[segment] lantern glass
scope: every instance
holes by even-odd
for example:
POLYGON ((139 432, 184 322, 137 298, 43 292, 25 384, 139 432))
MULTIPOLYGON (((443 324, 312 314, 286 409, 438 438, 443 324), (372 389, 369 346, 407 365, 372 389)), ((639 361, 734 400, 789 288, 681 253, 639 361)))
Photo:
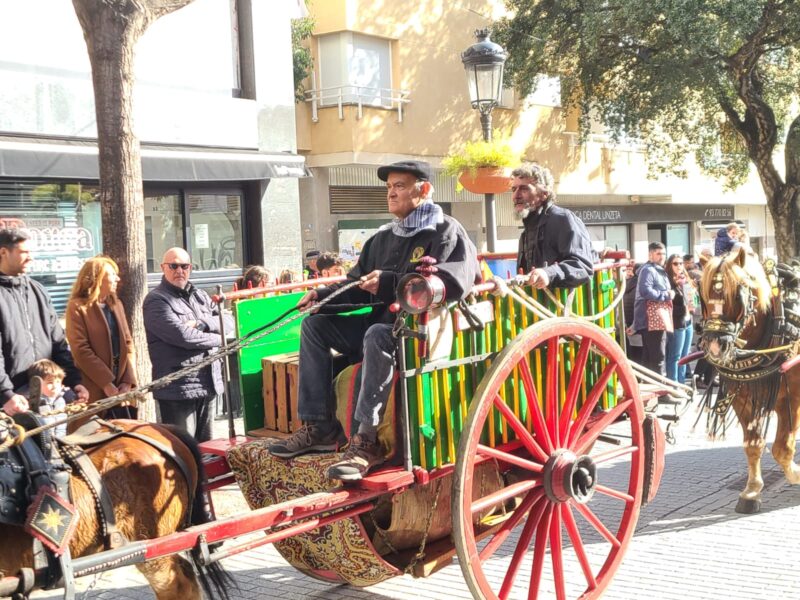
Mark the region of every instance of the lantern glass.
POLYGON ((489 104, 496 105, 501 98, 503 77, 503 64, 495 62, 487 65, 475 64, 465 66, 471 103, 473 108, 477 108, 481 106, 485 106, 489 104))

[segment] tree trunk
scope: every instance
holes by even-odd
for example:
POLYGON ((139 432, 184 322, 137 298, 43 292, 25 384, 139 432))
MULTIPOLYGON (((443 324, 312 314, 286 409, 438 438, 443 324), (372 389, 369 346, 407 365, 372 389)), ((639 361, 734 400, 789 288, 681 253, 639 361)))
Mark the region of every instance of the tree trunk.
POLYGON ((800 196, 799 190, 794 186, 784 184, 771 193, 766 188, 768 204, 775 228, 775 248, 779 261, 787 262, 791 259, 798 256, 798 248, 800 248, 800 241, 797 236, 800 235, 800 230, 797 226, 798 212, 798 203, 800 196))
MULTIPOLYGON (((134 61, 135 45, 148 26, 160 16, 188 4, 191 0, 160 1, 122 0, 111 2, 100 0, 72 0, 84 33, 91 65, 96 111, 99 157, 100 193, 104 252, 117 262, 121 270, 120 297, 125 306, 136 350, 135 364, 140 384, 150 382, 151 372, 141 308, 147 290, 146 258, 140 144, 133 131, 132 93, 135 78, 134 61)), ((153 418, 152 404, 148 402, 143 414, 148 418, 153 418)))

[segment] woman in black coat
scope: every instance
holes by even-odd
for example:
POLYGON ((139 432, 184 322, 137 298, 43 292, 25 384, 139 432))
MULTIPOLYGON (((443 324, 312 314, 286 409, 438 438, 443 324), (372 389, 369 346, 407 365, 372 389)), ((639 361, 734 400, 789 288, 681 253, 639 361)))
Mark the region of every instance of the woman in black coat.
POLYGON ((634 319, 634 308, 638 279, 639 265, 631 262, 626 267, 626 286, 623 298, 623 304, 626 330, 627 336, 626 353, 629 360, 640 363, 642 354, 642 342, 641 335, 631 330, 634 319))

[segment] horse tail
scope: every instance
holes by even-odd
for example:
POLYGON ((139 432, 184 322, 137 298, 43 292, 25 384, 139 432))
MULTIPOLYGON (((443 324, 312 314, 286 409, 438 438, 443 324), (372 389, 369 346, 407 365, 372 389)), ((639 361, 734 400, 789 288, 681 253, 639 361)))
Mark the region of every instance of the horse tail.
POLYGON ((232 589, 239 591, 239 587, 232 575, 227 571, 223 567, 220 562, 215 562, 205 565, 200 562, 196 552, 190 552, 189 554, 197 575, 206 597, 211 599, 216 598, 220 598, 224 600, 231 600, 230 591, 232 589))
MULTIPOLYGON (((210 501, 204 488, 206 477, 201 454, 198 443, 193 436, 180 427, 167 424, 160 424, 177 438, 190 450, 198 469, 198 479, 194 490, 190 490, 192 494, 191 510, 189 521, 190 526, 209 522, 214 519, 210 509, 210 501)), ((226 600, 230 600, 229 589, 238 589, 235 579, 217 562, 205 565, 200 560, 195 551, 188 553, 206 597, 211 598, 222 598, 226 600)))

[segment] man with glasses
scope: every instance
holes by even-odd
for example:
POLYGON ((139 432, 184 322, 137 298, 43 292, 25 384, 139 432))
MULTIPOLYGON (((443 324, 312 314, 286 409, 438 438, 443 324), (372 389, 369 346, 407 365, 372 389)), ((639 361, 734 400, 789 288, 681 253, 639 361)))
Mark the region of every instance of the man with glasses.
MULTIPOLYGON (((164 255, 161 265, 163 276, 160 284, 146 296, 143 306, 145 327, 154 381, 184 368, 199 363, 219 348, 222 342, 219 317, 219 307, 213 304, 208 294, 190 283, 192 266, 189 254, 183 248, 170 248, 164 255)), ((200 442, 211 439, 211 420, 214 401, 224 388, 220 360, 186 375, 156 390, 153 394, 159 405, 161 422, 178 426, 184 429, 200 442)), ((225 329, 232 330, 234 325, 231 315, 224 315, 225 329)))
POLYGON ((33 260, 29 245, 29 235, 24 229, 0 229, 0 405, 6 414, 11 415, 27 411, 29 407, 27 398, 16 391, 28 383, 28 369, 34 363, 42 359, 50 359, 57 364, 66 372, 65 385, 72 387, 78 399, 85 401, 89 398, 88 392, 81 382, 80 372, 75 367, 63 330, 47 293, 41 284, 27 276, 27 272, 32 264, 33 260))

